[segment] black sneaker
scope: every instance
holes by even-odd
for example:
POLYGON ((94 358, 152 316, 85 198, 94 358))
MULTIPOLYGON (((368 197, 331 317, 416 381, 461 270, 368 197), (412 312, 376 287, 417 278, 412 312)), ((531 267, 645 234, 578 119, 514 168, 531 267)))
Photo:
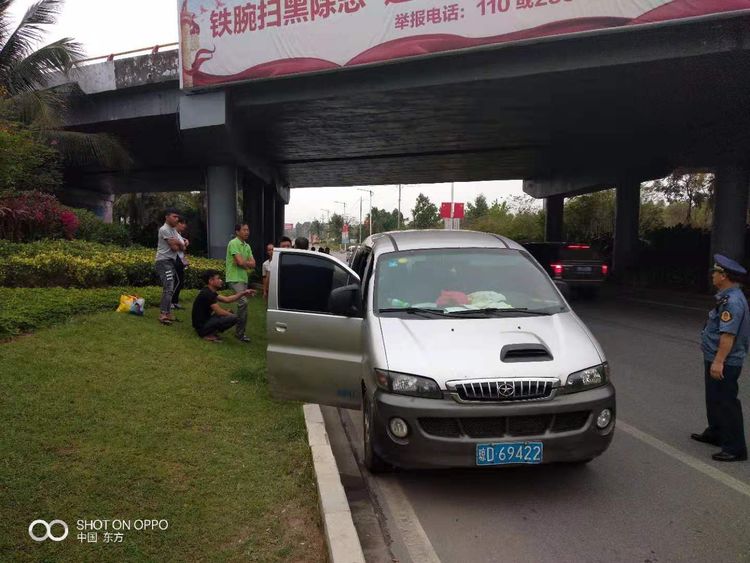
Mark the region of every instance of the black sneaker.
POLYGON ((703 443, 716 446, 720 446, 721 445, 718 439, 710 435, 707 435, 705 432, 700 434, 694 433, 690 435, 691 439, 703 443))
POLYGON ((244 335, 241 337, 237 337, 237 339, 241 342, 246 343, 250 343, 251 341, 251 340, 248 336, 244 335))
POLYGON ((712 459, 716 461, 725 462, 747 461, 747 451, 743 454, 734 454, 722 451, 713 455, 712 454, 712 459))

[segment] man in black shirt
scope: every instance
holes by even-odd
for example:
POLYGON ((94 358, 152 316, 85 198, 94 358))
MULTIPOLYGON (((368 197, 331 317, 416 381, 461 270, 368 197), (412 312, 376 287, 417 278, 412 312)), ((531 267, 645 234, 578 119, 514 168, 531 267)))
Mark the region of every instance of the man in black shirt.
POLYGON ((220 342, 218 334, 236 325, 239 318, 231 312, 221 307, 219 303, 232 303, 246 296, 255 295, 255 290, 248 289, 228 297, 219 294, 218 292, 223 286, 223 281, 216 270, 207 270, 203 276, 206 286, 200 291, 193 304, 192 313, 192 323, 198 335, 207 341, 220 342))

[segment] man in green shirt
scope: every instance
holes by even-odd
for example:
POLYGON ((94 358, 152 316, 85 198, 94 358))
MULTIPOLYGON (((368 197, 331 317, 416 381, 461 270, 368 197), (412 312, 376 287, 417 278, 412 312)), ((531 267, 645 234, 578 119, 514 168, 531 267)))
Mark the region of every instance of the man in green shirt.
MULTIPOLYGON (((227 248, 226 261, 226 281, 237 294, 245 292, 248 288, 248 272, 256 267, 251 248, 247 241, 249 237, 249 227, 247 223, 235 225, 235 238, 230 241, 227 248)), ((236 327, 236 337, 242 342, 250 343, 250 338, 245 335, 247 320, 247 299, 244 295, 238 301, 237 313, 238 321, 236 327)))

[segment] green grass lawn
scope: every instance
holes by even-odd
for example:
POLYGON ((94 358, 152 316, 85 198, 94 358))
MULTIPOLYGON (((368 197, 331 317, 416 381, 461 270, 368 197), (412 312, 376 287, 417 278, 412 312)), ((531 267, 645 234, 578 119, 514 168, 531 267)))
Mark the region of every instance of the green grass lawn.
POLYGON ((177 314, 184 321, 168 327, 156 323, 157 311, 151 307, 144 318, 108 312, 76 317, 61 325, 0 344, 0 561, 319 561, 325 559, 312 464, 300 405, 271 400, 265 378, 264 304, 259 298, 251 299, 250 346, 228 337, 219 345, 197 339, 190 326, 189 310, 177 314), (105 543, 102 531, 96 543, 80 543, 77 522, 84 519, 167 519, 167 531, 125 531, 122 543, 105 543), (26 528, 37 519, 64 519, 71 533, 63 542, 32 542, 26 528))

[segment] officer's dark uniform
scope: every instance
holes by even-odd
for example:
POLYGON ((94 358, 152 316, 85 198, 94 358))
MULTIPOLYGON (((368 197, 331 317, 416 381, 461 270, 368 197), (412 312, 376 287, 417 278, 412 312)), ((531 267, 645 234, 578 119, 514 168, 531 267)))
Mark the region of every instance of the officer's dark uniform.
MULTIPOLYGON (((747 354, 750 337, 750 314, 747 301, 741 289, 737 285, 723 290, 716 294, 717 304, 709 313, 708 319, 702 332, 702 348, 705 366, 705 388, 708 428, 701 434, 691 435, 695 440, 721 446, 722 452, 713 456, 717 461, 733 461, 747 459, 747 454, 741 405, 738 396, 738 380, 744 360, 747 354), (731 350, 724 362, 722 381, 714 379, 710 376, 710 369, 718 350, 720 337, 722 333, 735 335, 735 340, 731 350)), ((717 254, 714 268, 739 275, 747 274, 744 268, 733 260, 717 254)))

